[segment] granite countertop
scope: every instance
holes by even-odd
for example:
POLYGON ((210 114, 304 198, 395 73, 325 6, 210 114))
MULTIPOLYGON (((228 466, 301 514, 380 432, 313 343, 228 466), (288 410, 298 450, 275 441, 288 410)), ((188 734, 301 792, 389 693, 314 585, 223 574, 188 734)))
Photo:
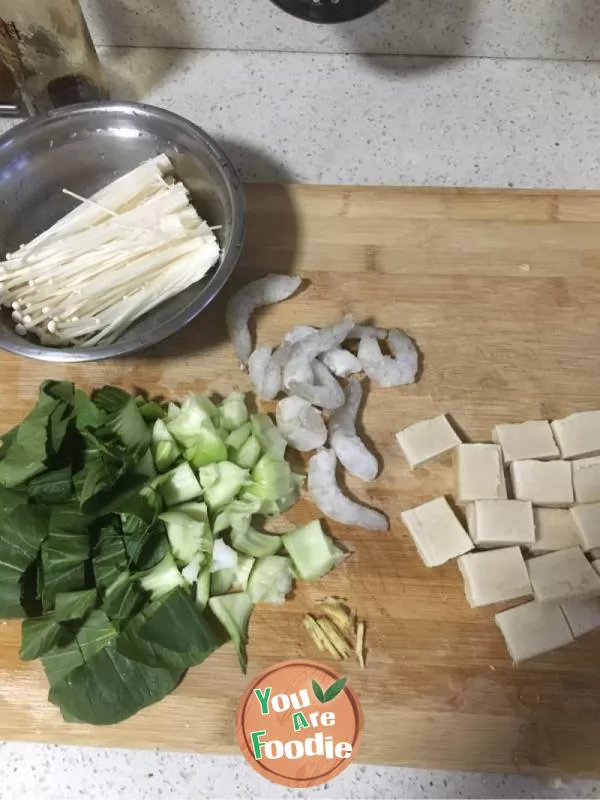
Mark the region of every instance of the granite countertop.
MULTIPOLYGON (((246 180, 323 183, 458 186, 595 188, 600 185, 600 162, 593 146, 600 131, 597 62, 393 56, 368 57, 358 54, 289 53, 109 47, 100 49, 112 81, 114 98, 136 98, 171 109, 197 122, 224 145, 246 180)), ((0 131, 15 123, 0 120, 0 131)))
POLYGON ((269 783, 239 757, 67 747, 51 745, 0 743, 0 800, 70 800, 83 797, 87 800, 180 800, 229 799, 280 800, 296 798, 335 798, 339 800, 377 800, 399 798, 590 798, 600 796, 600 782, 555 778, 546 780, 520 776, 435 771, 375 766, 353 765, 331 782, 311 790, 292 790, 269 783))
MULTIPOLYGON (((597 63, 589 60, 600 56, 600 14, 594 0, 565 5, 561 0, 539 0, 535 3, 506 0, 391 0, 377 15, 341 28, 306 27, 267 4, 264 18, 255 16, 258 0, 242 0, 224 7, 205 0, 176 0, 166 5, 155 0, 85 0, 84 4, 117 98, 135 98, 169 108, 199 123, 222 143, 246 180, 409 185, 597 188, 600 184, 600 162, 594 148, 600 129, 597 63)), ((286 790, 266 782, 238 757, 231 757, 0 743, 0 800, 67 800, 82 796, 91 800, 179 798, 308 797, 365 798, 424 797, 594 797, 600 795, 600 784, 557 777, 552 780, 353 765, 330 784, 311 791, 286 790)), ((0 133, 15 123, 0 120, 0 133)))

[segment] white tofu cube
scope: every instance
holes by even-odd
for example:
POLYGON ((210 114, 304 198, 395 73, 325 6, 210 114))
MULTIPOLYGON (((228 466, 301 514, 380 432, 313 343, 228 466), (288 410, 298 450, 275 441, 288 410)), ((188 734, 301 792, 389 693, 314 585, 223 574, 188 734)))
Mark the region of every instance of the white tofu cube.
POLYGON ((519 547, 515 546, 484 552, 465 554, 458 559, 458 565, 464 580, 465 592, 468 603, 473 607, 477 607, 510 600, 531 595, 532 589, 526 565, 519 547))
POLYGON ((562 455, 563 459, 572 459, 596 455, 600 455, 600 411, 589 411, 576 413, 562 419, 556 420, 551 423, 554 434, 562 455))
POLYGON ((512 545, 533 546, 535 542, 535 530, 532 504, 528 502, 515 500, 478 500, 468 506, 467 513, 469 532, 474 543, 480 547, 499 547, 512 545))
POLYGON ((592 561, 592 566, 599 575, 600 573, 600 559, 595 559, 597 560, 592 561))
POLYGON ((404 512, 400 515, 412 538, 424 563, 428 567, 438 566, 473 549, 473 543, 445 498, 441 497, 404 512))
POLYGON ((560 452, 553 435, 550 423, 545 420, 536 420, 522 423, 497 425, 493 430, 492 439, 501 446, 503 455, 504 463, 508 464, 516 460, 549 460, 559 458, 560 452))
POLYGON ((462 504, 485 499, 507 499, 507 493, 500 445, 492 444, 460 444, 455 450, 455 463, 457 487, 457 501, 462 504))
POLYGON ((543 604, 533 601, 500 613, 495 616, 495 620, 503 635, 512 659, 515 664, 564 646, 573 641, 573 636, 565 618, 559 606, 554 604, 543 604))
POLYGON ((600 597, 594 597, 590 598, 573 598, 563 601, 560 605, 561 608, 573 635, 576 638, 595 629, 600 627, 600 597))
POLYGON ((588 551, 587 552, 588 558, 592 559, 593 561, 598 560, 600 560, 600 547, 596 548, 592 548, 588 551))
POLYGON ((580 504, 589 503, 600 502, 600 457, 592 457, 573 461, 572 466, 573 482, 575 502, 580 504))
POLYGON ((411 469, 415 468, 451 452, 461 441, 444 414, 440 416, 418 422, 404 429, 396 434, 396 438, 404 456, 411 469))
POLYGON ((554 508, 534 507, 533 511, 536 533, 536 541, 530 548, 530 552, 539 554, 568 548, 580 545, 580 540, 575 522, 570 510, 565 508, 554 508))
POLYGON ((600 576, 592 567, 580 547, 572 547, 567 549, 553 552, 533 558, 526 562, 535 598, 541 602, 558 602, 573 597, 588 597, 600 595, 600 576))
POLYGON ((563 461, 542 461, 528 460, 511 462, 510 468, 514 495, 516 499, 529 501, 538 506, 563 507, 573 505, 574 497, 572 482, 571 464, 563 461))
POLYGON ((589 551, 600 546, 600 503, 588 503, 590 504, 577 505, 572 507, 571 512, 579 539, 579 543, 584 551, 589 551))

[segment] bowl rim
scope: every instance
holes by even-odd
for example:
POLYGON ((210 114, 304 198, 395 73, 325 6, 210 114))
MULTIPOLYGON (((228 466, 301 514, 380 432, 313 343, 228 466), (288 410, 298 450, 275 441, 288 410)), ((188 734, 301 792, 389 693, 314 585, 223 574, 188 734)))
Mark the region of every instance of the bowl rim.
POLYGON ((238 261, 245 236, 246 222, 246 201, 240 176, 228 156, 216 141, 199 126, 179 114, 157 106, 139 102, 101 101, 59 108, 20 123, 0 136, 0 154, 5 146, 13 143, 15 135, 26 134, 30 131, 50 129, 54 123, 67 117, 85 116, 91 113, 119 112, 156 118, 173 123, 193 136, 201 140, 213 157, 216 165, 224 180, 233 213, 231 223, 231 244, 224 256, 218 269, 209 281, 201 295, 176 314, 137 340, 128 343, 118 340, 112 344, 90 348, 78 347, 65 349, 48 347, 16 337, 0 343, 0 349, 22 356, 53 363, 78 363, 105 360, 133 354, 164 341, 195 319, 217 296, 229 279, 238 261))

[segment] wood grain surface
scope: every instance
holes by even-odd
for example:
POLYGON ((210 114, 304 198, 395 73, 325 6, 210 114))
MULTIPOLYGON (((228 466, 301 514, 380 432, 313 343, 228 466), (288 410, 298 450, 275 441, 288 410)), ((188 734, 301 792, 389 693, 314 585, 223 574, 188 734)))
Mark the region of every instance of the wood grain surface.
MULTIPOLYGON (((342 567, 319 582, 299 585, 293 600, 282 607, 260 607, 251 620, 248 677, 281 660, 318 656, 301 626, 301 617, 324 594, 346 595, 368 621, 368 668, 363 672, 352 664, 346 669, 364 707, 366 728, 359 761, 431 767, 598 775, 600 771, 600 632, 590 634, 568 647, 514 669, 493 619, 494 608, 472 610, 467 606, 456 564, 426 570, 398 519, 399 510, 452 490, 451 466, 438 463, 410 474, 395 443, 394 431, 420 419, 449 411, 468 439, 488 441, 493 423, 552 417, 600 407, 600 193, 559 193, 256 186, 249 188, 249 234, 242 261, 229 290, 269 271, 300 273, 306 280, 305 289, 290 301, 265 310, 257 318, 258 340, 275 344, 294 323, 329 324, 346 311, 384 326, 400 326, 415 338, 423 355, 423 373, 416 387, 368 391, 363 426, 382 460, 381 478, 368 486, 348 479, 347 486, 358 497, 388 512, 391 532, 379 535, 332 524, 332 532, 356 552, 342 567)), ((191 672, 173 696, 123 724, 107 728, 67 725, 46 699, 47 687, 40 667, 18 662, 19 624, 0 622, 0 738, 224 753, 235 752, 235 710, 247 680, 239 671, 231 645, 191 672)), ((248 390, 250 385, 237 366, 223 323, 224 297, 180 335, 140 356, 119 361, 75 366, 49 365, 1 355, 0 431, 17 423, 34 401, 40 380, 70 378, 86 389, 108 382, 179 398, 189 389, 248 390)), ((288 515, 292 521, 307 520, 317 512, 307 499, 288 515)))

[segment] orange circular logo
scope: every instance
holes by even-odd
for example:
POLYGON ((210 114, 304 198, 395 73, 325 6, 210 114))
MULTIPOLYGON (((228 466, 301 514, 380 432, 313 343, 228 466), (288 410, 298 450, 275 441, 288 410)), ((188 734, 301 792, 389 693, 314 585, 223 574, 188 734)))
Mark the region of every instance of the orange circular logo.
POLYGON ((355 756, 361 740, 364 724, 363 713, 357 696, 347 682, 347 678, 316 662, 305 660, 292 660, 277 664, 256 677, 246 690, 241 700, 237 716, 237 737, 242 753, 250 764, 262 775, 274 783, 292 787, 312 787, 328 781, 346 768, 355 756))

